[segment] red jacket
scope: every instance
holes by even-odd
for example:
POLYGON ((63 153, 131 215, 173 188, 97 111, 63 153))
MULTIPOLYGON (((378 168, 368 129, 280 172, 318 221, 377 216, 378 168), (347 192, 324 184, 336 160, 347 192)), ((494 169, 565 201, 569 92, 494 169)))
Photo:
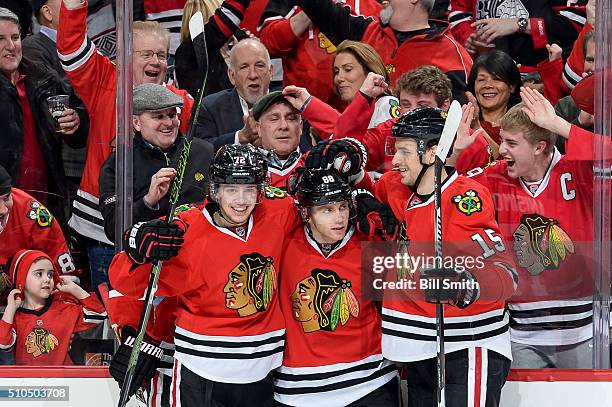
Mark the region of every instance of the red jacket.
POLYGON ((75 266, 59 224, 47 208, 25 192, 17 188, 12 188, 11 192, 13 203, 5 229, 0 234, 0 264, 6 264, 8 258, 16 254, 20 249, 34 249, 42 251, 50 257, 61 274, 75 272, 75 266))
MULTIPOLYGON (((290 18, 302 10, 286 0, 271 0, 262 15, 260 23, 260 38, 273 57, 281 57, 283 64, 283 86, 294 85, 307 88, 311 94, 332 105, 338 106, 342 103, 333 91, 332 65, 336 47, 341 41, 332 41, 321 32, 316 24, 299 37, 295 36, 290 25, 290 18)), ((350 14, 377 17, 381 8, 380 4, 373 0, 347 0, 346 2, 338 3, 346 7, 350 14)))
MULTIPOLYGON (((94 44, 86 36, 87 16, 87 2, 80 8, 68 10, 62 1, 60 23, 58 28, 57 45, 60 60, 65 71, 77 94, 81 97, 90 116, 90 131, 87 143, 87 158, 79 190, 73 204, 73 215, 69 223, 71 227, 81 234, 99 241, 109 243, 104 233, 102 218, 98 206, 99 189, 98 182, 100 169, 114 148, 116 140, 116 67, 113 62, 98 53, 94 44)), ((168 86, 169 89, 183 98, 184 105, 179 116, 181 123, 181 131, 186 134, 194 99, 185 91, 168 86)))

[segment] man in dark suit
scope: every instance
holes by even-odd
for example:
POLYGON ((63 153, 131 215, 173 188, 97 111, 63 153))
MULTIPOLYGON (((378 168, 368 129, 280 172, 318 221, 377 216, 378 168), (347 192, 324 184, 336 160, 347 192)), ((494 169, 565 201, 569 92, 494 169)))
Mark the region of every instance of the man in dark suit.
POLYGON ((199 129, 198 133, 201 137, 214 144, 216 149, 225 144, 244 143, 258 144, 255 121, 250 113, 253 104, 262 96, 267 94, 273 71, 268 52, 264 45, 257 39, 248 38, 240 41, 232 48, 230 55, 230 63, 228 69, 228 76, 234 88, 215 93, 204 98, 198 122, 199 129))

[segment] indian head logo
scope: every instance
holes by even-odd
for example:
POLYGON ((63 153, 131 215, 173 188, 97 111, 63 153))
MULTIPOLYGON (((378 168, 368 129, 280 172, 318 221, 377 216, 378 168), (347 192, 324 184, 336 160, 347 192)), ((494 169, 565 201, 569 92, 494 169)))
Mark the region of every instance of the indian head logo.
POLYGON ((561 264, 569 254, 573 254, 575 250, 574 244, 569 236, 558 224, 557 220, 536 214, 522 215, 520 224, 513 233, 514 241, 514 248, 518 261, 519 266, 523 267, 532 275, 539 275, 545 270, 553 270, 558 269, 561 264))
POLYGON ((32 354, 35 358, 44 354, 48 354, 59 345, 58 339, 45 328, 36 327, 27 335, 25 343, 27 353, 32 354))
POLYGON ((301 323, 303 331, 307 333, 323 330, 334 332, 340 323, 343 327, 351 316, 357 318, 359 314, 359 304, 351 288, 351 282, 341 278, 332 270, 313 269, 310 276, 298 282, 294 291, 291 296, 293 318, 301 323))
POLYGON ((225 306, 230 309, 236 310, 240 317, 245 317, 268 309, 277 284, 276 272, 272 258, 267 258, 257 253, 252 253, 240 256, 240 262, 228 273, 228 280, 223 290, 225 294, 225 306))

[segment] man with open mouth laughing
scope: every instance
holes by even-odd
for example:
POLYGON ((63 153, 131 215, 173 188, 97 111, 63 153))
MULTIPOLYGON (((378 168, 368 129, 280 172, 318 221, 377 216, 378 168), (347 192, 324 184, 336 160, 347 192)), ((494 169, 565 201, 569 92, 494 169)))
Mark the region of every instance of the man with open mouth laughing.
POLYGON ((508 302, 514 368, 591 368, 592 311, 593 217, 593 159, 592 155, 593 134, 568 123, 556 114, 551 104, 537 90, 521 88, 523 102, 510 109, 501 120, 500 159, 488 168, 470 170, 471 176, 488 187, 495 201, 496 214, 507 249, 512 247, 518 263, 518 290, 508 302), (558 134, 567 139, 566 155, 561 155, 554 145, 558 134))

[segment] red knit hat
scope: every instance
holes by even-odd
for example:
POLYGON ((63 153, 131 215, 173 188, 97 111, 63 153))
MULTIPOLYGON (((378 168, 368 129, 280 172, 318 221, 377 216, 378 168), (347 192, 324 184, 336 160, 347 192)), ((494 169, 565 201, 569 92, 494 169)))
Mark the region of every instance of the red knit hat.
MULTIPOLYGON (((21 250, 15 254, 9 265, 9 275, 15 288, 22 290, 24 289, 28 271, 35 260, 42 257, 48 259, 53 265, 53 262, 49 256, 43 252, 38 250, 21 250)), ((60 282, 60 276, 54 264, 53 266, 53 288, 60 282)))

